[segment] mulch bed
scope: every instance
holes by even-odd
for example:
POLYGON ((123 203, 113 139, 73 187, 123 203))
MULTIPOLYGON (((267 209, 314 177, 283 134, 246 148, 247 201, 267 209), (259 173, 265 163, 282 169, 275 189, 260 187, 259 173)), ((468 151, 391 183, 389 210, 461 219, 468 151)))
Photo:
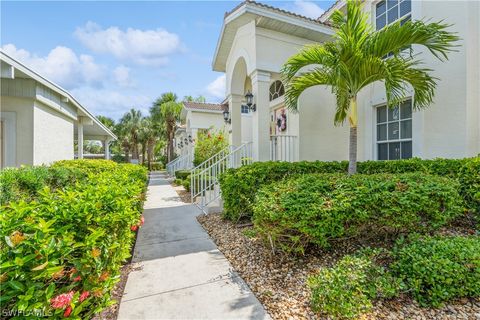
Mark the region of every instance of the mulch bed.
MULTIPOLYGON (((309 305, 310 293, 306 284, 307 277, 323 266, 331 266, 345 254, 353 253, 362 246, 387 247, 391 246, 392 241, 388 239, 370 239, 366 242, 346 241, 335 245, 335 250, 326 251, 322 250, 299 257, 286 256, 280 253, 274 253, 257 238, 245 236, 252 227, 246 224, 241 227, 221 218, 220 214, 199 215, 198 220, 207 231, 221 251, 231 263, 233 267, 247 283, 273 319, 325 319, 313 313, 309 305)), ((362 319, 411 319, 415 320, 434 319, 453 319, 480 320, 480 299, 461 299, 438 309, 421 308, 417 303, 407 296, 402 296, 391 300, 376 301, 371 312, 362 319)), ((469 230, 461 225, 441 232, 448 234, 468 234, 469 230)))

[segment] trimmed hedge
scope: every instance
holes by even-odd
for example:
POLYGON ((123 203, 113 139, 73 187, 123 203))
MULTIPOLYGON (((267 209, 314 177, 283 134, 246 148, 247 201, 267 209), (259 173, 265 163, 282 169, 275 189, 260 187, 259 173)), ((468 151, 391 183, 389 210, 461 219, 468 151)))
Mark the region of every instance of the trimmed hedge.
POLYGON ((288 176, 311 173, 324 173, 347 172, 348 162, 319 162, 321 161, 311 162, 304 161, 295 163, 283 162, 256 162, 252 164, 243 166, 237 169, 230 169, 219 178, 220 186, 222 192, 223 208, 223 216, 234 221, 244 218, 251 218, 253 211, 252 207, 258 190, 263 186, 273 182, 282 180, 288 176))
POLYGON ((471 208, 476 208, 477 212, 480 212, 480 157, 472 159, 466 163, 460 170, 460 174, 458 176, 459 181, 461 185, 461 191, 462 195, 465 199, 471 208))
POLYGON ((264 238, 266 242, 287 252, 303 253, 309 244, 327 248, 332 240, 358 236, 368 233, 385 234, 406 233, 433 230, 449 222, 462 213, 462 200, 458 193, 459 185, 455 180, 441 177, 416 173, 395 175, 379 174, 374 175, 312 174, 295 177, 271 184, 260 189, 254 208, 253 222, 258 234, 264 238))
MULTIPOLYGON (((140 217, 146 184, 147 171, 143 166, 128 164, 117 164, 111 161, 97 160, 58 161, 50 169, 56 170, 61 168, 78 172, 84 176, 74 181, 64 181, 63 185, 53 188, 46 182, 33 199, 22 189, 18 196, 1 208, 0 223, 0 259, 2 263, 0 267, 0 291, 2 312, 38 315, 46 316, 51 319, 59 319, 70 316, 74 318, 90 319, 95 314, 111 303, 110 293, 114 285, 118 280, 121 266, 129 256, 135 236, 134 231, 143 223, 140 217)), ((25 174, 24 170, 35 174, 39 168, 23 168, 16 171, 19 175, 25 174)), ((8 173, 15 175, 15 169, 8 173)))
MULTIPOLYGON (((253 211, 253 206, 257 192, 262 186, 278 181, 293 175, 312 173, 347 173, 348 161, 336 162, 323 162, 319 161, 311 162, 302 161, 293 163, 285 162, 258 162, 235 169, 230 169, 220 177, 220 184, 224 206, 223 214, 225 218, 235 221, 245 218, 251 218, 253 211)), ((475 196, 479 189, 475 186, 480 184, 480 171, 479 167, 480 157, 468 159, 445 159, 423 160, 416 158, 404 160, 384 161, 367 161, 358 163, 358 173, 368 174, 383 173, 408 173, 417 172, 458 178, 462 185, 462 194, 465 198, 469 207, 479 204, 480 196, 475 196)))
POLYGON ((6 168, 0 171, 0 204, 5 204, 11 201, 20 199, 31 200, 35 199, 43 188, 47 186, 53 189, 62 188, 69 185, 74 185, 79 178, 85 177, 85 173, 73 168, 52 167, 41 166, 37 167, 6 168))
POLYGON ((423 306, 441 306, 445 301, 463 297, 480 297, 480 240, 479 236, 463 237, 427 237, 421 238, 417 236, 405 242, 401 241, 397 243, 397 247, 393 251, 394 262, 391 266, 392 270, 402 281, 405 290, 411 293, 416 300, 423 306))
POLYGON ((175 178, 177 179, 184 180, 191 175, 191 170, 177 170, 179 171, 175 171, 175 178))

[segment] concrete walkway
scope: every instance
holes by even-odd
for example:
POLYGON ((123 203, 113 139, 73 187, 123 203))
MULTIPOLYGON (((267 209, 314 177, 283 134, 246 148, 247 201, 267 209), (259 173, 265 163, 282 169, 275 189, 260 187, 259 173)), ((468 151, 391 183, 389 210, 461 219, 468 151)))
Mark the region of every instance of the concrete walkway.
POLYGON ((196 216, 200 214, 200 210, 191 204, 183 203, 163 173, 152 173, 150 179, 146 202, 144 208, 145 225, 140 229, 134 252, 133 262, 137 263, 141 268, 130 273, 120 305, 118 319, 124 320, 149 319, 269 319, 268 315, 245 283, 233 270, 229 263, 197 221, 196 216))

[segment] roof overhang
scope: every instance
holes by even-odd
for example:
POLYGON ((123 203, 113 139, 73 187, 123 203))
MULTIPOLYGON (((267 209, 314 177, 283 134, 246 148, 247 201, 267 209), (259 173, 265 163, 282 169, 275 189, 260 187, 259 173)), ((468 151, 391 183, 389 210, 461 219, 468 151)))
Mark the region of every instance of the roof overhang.
POLYGON ((306 39, 319 42, 327 40, 334 32, 331 27, 319 21, 298 15, 266 5, 250 1, 245 1, 228 14, 225 17, 217 44, 212 65, 213 71, 225 72, 227 59, 232 46, 238 28, 252 21, 256 21, 257 26, 263 28, 281 32, 306 39))
MULTIPOLYGON (((78 117, 86 117, 92 120, 92 126, 85 126, 84 133, 86 137, 109 137, 112 139, 117 139, 116 135, 104 125, 92 114, 83 106, 66 90, 37 73, 20 62, 11 57, 1 50, 0 51, 0 60, 4 63, 8 64, 12 69, 11 79, 14 79, 17 74, 24 78, 30 78, 55 92, 61 96, 62 100, 66 101, 77 109, 77 118, 74 126, 77 127, 78 117)), ((50 104, 44 101, 41 102, 57 111, 59 111, 55 108, 50 104)))
POLYGON ((340 10, 346 5, 346 1, 344 0, 337 0, 333 5, 320 16, 318 20, 321 22, 325 23, 329 20, 332 13, 336 11, 336 10, 340 10))

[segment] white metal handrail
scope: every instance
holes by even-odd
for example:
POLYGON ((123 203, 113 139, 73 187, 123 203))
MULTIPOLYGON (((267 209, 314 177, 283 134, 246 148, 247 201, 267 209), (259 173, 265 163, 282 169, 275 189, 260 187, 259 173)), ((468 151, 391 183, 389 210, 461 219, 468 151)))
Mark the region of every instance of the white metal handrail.
POLYGON ((286 161, 291 162, 298 161, 297 136, 291 135, 272 135, 270 141, 270 159, 273 161, 286 161))
POLYGON ((220 198, 221 194, 218 179, 220 175, 230 168, 237 168, 243 165, 253 163, 252 150, 252 143, 245 143, 238 147, 231 146, 218 153, 192 170, 190 187, 192 203, 195 203, 205 213, 207 213, 206 208, 208 205, 220 198))
POLYGON ((167 172, 170 176, 174 176, 176 171, 181 170, 185 170, 192 169, 193 167, 193 152, 188 151, 188 153, 182 156, 178 157, 167 164, 166 167, 167 172))

